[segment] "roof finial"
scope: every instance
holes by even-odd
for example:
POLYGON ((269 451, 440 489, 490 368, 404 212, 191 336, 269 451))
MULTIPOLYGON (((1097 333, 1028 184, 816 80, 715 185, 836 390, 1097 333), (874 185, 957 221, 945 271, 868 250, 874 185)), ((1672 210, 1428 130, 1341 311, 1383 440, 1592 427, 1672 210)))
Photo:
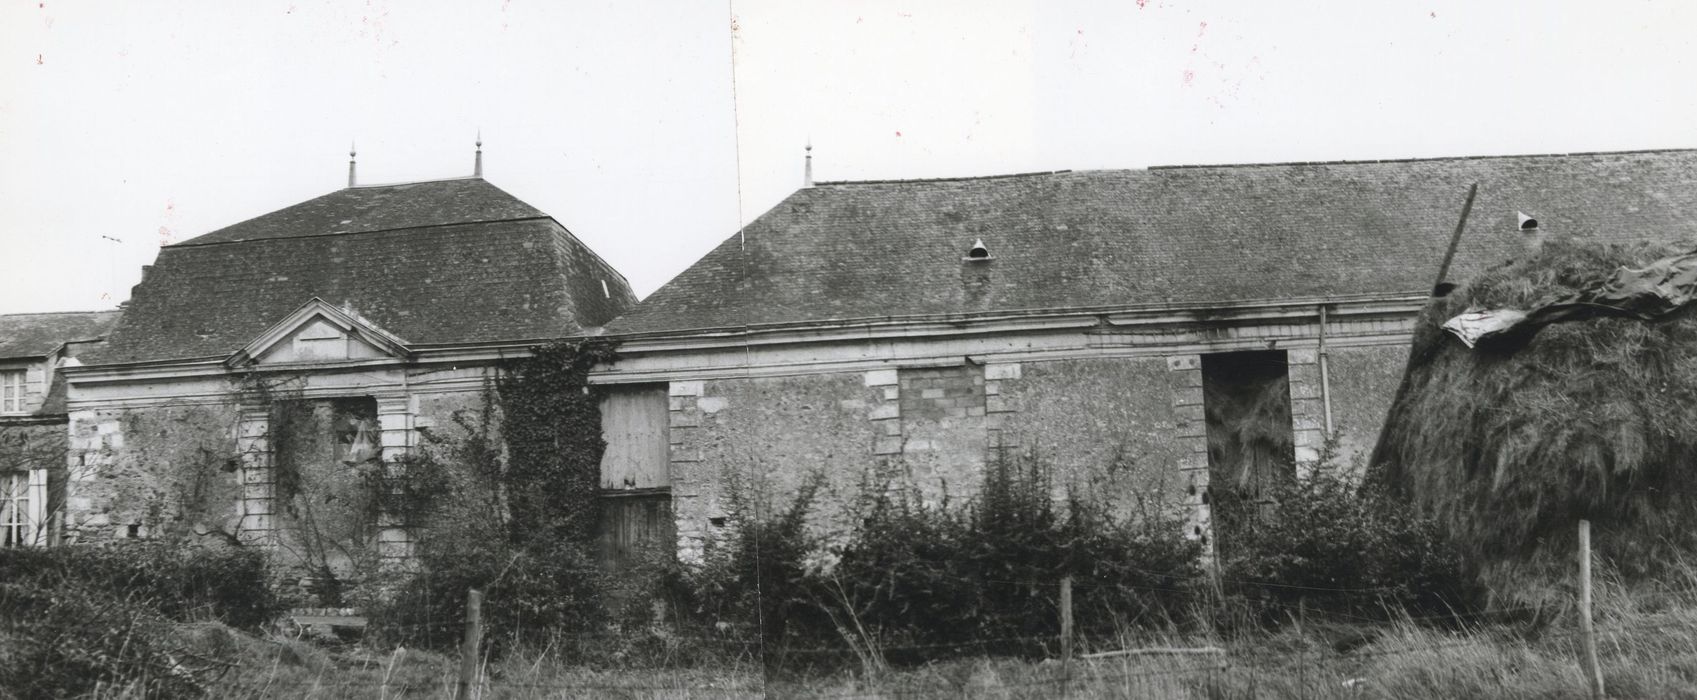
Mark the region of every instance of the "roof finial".
POLYGON ((483 171, 481 132, 480 127, 477 132, 476 143, 476 149, 474 169, 474 177, 482 179, 483 171))
POLYGON ((352 188, 356 186, 356 155, 357 153, 354 142, 350 142, 348 177, 348 187, 352 188))
POLYGON ((804 178, 804 187, 813 187, 812 159, 812 148, 810 136, 805 147, 804 178))

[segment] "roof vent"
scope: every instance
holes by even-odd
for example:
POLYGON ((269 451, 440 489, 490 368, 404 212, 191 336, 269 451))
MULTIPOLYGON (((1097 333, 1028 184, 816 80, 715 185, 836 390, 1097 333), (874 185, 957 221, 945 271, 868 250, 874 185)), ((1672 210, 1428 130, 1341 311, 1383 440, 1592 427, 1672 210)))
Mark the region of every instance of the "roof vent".
POLYGON ((1517 211, 1518 223, 1518 229, 1524 232, 1537 230, 1539 226, 1538 220, 1522 212, 1517 211))
POLYGON ((982 239, 977 239, 963 260, 970 261, 988 260, 992 259, 990 254, 982 239))

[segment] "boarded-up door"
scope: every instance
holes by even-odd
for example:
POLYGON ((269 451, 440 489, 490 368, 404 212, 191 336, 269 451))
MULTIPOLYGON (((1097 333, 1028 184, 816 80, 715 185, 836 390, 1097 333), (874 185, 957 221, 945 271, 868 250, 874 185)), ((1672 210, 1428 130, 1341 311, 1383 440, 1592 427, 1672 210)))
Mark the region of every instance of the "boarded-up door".
POLYGON ((611 570, 623 569, 633 557, 646 548, 661 548, 663 552, 675 544, 671 505, 671 484, 669 462, 668 399, 665 385, 640 385, 610 389, 601 403, 603 435, 607 444, 601 463, 601 544, 603 562, 611 570))

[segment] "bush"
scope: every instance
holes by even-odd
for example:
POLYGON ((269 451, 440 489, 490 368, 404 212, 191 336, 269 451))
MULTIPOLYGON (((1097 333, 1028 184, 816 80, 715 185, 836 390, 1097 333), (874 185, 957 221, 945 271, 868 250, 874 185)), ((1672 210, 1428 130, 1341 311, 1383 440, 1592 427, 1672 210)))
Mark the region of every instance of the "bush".
POLYGON ((19 697, 63 697, 87 694, 97 687, 121 688, 144 697, 192 697, 205 695, 208 675, 224 670, 227 662, 195 652, 196 644, 181 631, 180 623, 216 620, 235 627, 257 628, 276 617, 282 605, 270 590, 265 553, 238 549, 207 549, 162 542, 128 542, 109 546, 78 546, 42 549, 0 549, 0 687, 19 697))
POLYGON ((1479 593, 1464 569, 1461 553, 1433 521, 1375 487, 1358 488, 1351 480, 1328 468, 1273 489, 1274 504, 1259 514, 1251 510, 1256 505, 1223 498, 1214 501, 1224 590, 1264 618, 1284 619, 1299 608, 1338 613, 1353 618, 1383 619, 1405 612, 1418 615, 1445 615, 1473 605, 1479 593))
POLYGON ((491 655, 498 655, 517 644, 547 645, 558 634, 577 635, 601 631, 608 618, 602 606, 600 572, 591 554, 575 543, 560 543, 552 547, 520 548, 493 543, 484 547, 445 547, 440 544, 420 550, 418 573, 406 576, 390 595, 372 600, 368 608, 370 636, 387 643, 440 650, 457 650, 463 634, 468 591, 476 587, 484 593, 481 611, 491 655))
POLYGON ((1154 509, 1140 518, 1116 518, 1107 505, 1076 498, 1062 504, 1053 500, 1048 467, 1032 456, 1006 456, 988 465, 984 487, 966 509, 922 505, 917 498, 879 488, 844 545, 822 551, 802 527, 811 498, 804 493, 779 518, 745 527, 732 551, 744 590, 757 590, 767 664, 789 668, 853 660, 872 668, 980 653, 1041 654, 1059 636, 1058 599, 1060 578, 1073 576, 1077 633, 1100 638, 1117 634, 1124 625, 1169 624, 1188 608, 1192 581, 1198 577, 1199 544, 1185 539, 1180 524, 1154 509))
POLYGON ((234 627, 256 629, 282 613, 284 604, 272 591, 266 552, 233 548, 204 548, 163 541, 134 541, 107 545, 0 549, 0 580, 46 590, 75 585, 95 595, 131 601, 154 609, 166 619, 179 622, 217 620, 234 627))

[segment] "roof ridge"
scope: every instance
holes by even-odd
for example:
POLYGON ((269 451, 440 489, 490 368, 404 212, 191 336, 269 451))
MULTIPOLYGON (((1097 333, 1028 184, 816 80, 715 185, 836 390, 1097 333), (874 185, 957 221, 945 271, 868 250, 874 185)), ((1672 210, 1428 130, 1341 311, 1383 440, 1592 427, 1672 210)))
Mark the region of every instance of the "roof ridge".
POLYGON ((814 183, 813 187, 830 186, 923 183, 990 180, 1029 177, 1047 176, 1071 173, 1070 169, 1063 170, 1039 171, 991 175, 930 178, 823 181, 814 183))
POLYGON ((1697 153, 1697 148, 1664 148, 1615 151, 1588 151, 1545 153, 1417 157, 1355 160, 1290 161, 1204 164, 1150 165, 1147 170, 1166 170, 1220 168, 1278 167, 1283 166, 1373 164, 1514 159, 1533 158, 1558 158, 1582 156, 1615 155, 1632 155, 1662 153, 1697 153))
POLYGON ((484 180, 482 176, 474 175, 459 176, 435 178, 422 180, 361 184, 354 185, 341 189, 370 189, 386 187, 393 187, 441 182, 472 180, 484 180))
POLYGON ((58 311, 24 312, 0 314, 0 318, 16 317, 21 316, 46 316, 59 315, 82 314, 120 313, 122 309, 114 308, 105 310, 71 311, 58 311))
POLYGON ((271 236, 232 240, 197 242, 192 239, 163 247, 168 248, 199 247, 230 244, 236 244, 280 240, 292 240, 308 238, 370 234, 409 230, 418 230, 460 226, 551 219, 553 218, 545 213, 534 216, 471 220, 409 226, 401 226, 378 229, 271 236))

